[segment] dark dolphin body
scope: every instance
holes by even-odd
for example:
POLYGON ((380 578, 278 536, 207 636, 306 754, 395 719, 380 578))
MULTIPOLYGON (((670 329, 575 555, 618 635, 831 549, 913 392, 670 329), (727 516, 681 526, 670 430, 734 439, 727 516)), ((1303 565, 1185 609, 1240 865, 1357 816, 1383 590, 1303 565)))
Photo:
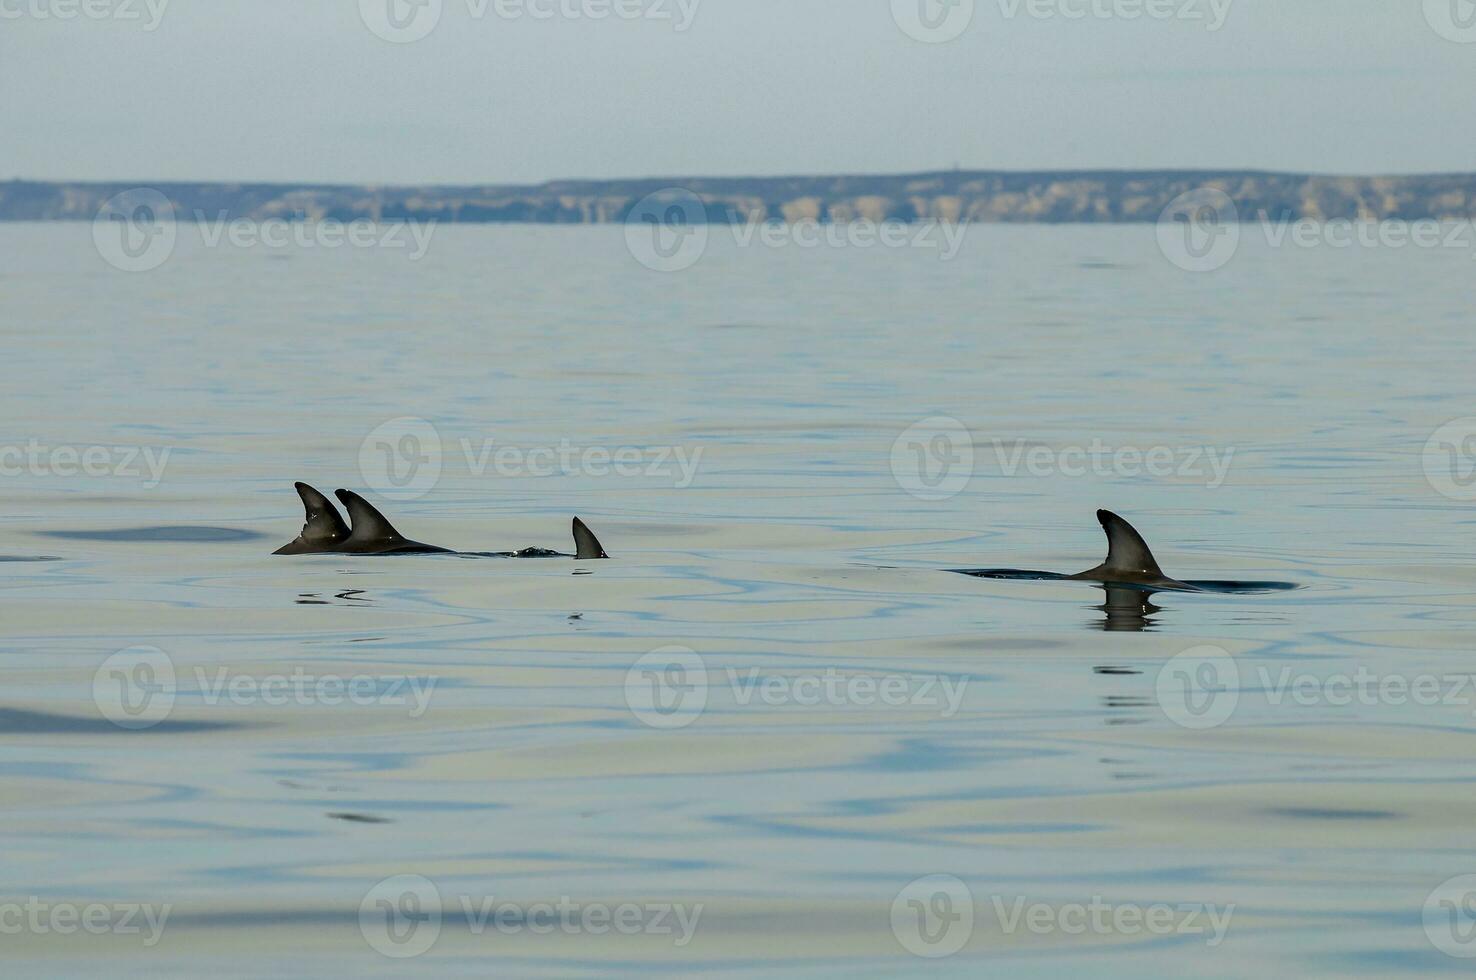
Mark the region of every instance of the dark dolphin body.
POLYGON ((448 549, 409 540, 400 534, 381 513, 360 496, 346 489, 339 489, 334 492, 349 515, 351 530, 349 536, 337 546, 336 551, 351 554, 414 554, 449 553, 448 549))
POLYGON ((330 553, 338 551, 340 545, 348 539, 350 531, 334 506, 328 499, 314 488, 302 482, 294 484, 305 508, 306 520, 302 531, 296 539, 273 553, 277 555, 292 555, 312 553, 330 553))
MULTIPOLYGON (((380 512, 359 495, 344 489, 337 490, 336 494, 348 513, 350 523, 346 523, 328 498, 309 485, 299 482, 295 486, 305 508, 306 522, 297 539, 273 553, 279 555, 321 554, 399 555, 412 554, 456 554, 449 549, 410 540, 401 535, 380 512)), ((519 552, 469 553, 479 557, 571 557, 583 560, 609 558, 596 537, 579 518, 575 517, 572 525, 577 554, 569 555, 543 549, 530 548, 519 552)))
POLYGON ((1108 538, 1109 552, 1105 561, 1096 567, 1074 575, 1011 569, 953 569, 958 573, 982 578, 1024 580, 1088 581, 1118 587, 1108 592, 1119 591, 1118 601, 1108 604, 1121 607, 1128 598, 1125 591, 1135 589, 1149 595, 1161 591, 1249 594, 1282 591, 1297 588, 1292 582, 1182 581, 1165 576, 1141 535, 1126 521, 1112 512, 1099 509, 1097 516, 1108 538))

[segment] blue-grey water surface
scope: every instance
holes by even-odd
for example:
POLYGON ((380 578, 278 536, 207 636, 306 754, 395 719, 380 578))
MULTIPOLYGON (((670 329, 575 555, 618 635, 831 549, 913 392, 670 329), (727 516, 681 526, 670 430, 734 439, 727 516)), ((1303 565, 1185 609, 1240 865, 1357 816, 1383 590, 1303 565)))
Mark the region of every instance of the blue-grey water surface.
MULTIPOLYGON (((741 246, 721 231, 691 269, 662 274, 635 262, 620 228, 441 227, 418 262, 393 249, 207 246, 187 231, 160 269, 127 274, 101 260, 88 225, 0 225, 5 447, 48 452, 37 466, 9 460, 0 488, 0 555, 60 560, 0 562, 0 943, 12 975, 689 975, 1328 976, 1463 972, 1461 921, 1442 928, 1437 887, 1475 869, 1476 692, 1455 690, 1476 668, 1476 510, 1459 481, 1431 477, 1426 441, 1447 422, 1473 414, 1470 251, 1273 247, 1251 234, 1224 270, 1192 275, 1163 258, 1151 227, 973 227, 952 261, 927 248, 741 246), (569 516, 589 521, 615 561, 271 556, 303 523, 292 481, 363 490, 411 537, 474 552, 569 546, 569 516), (1185 578, 1287 581, 1301 588, 1269 595, 1156 595, 1148 617, 1109 617, 1103 591, 1083 582, 981 580, 943 570, 988 567, 1078 572, 1103 558, 1096 508, 1114 509, 1141 529, 1168 573, 1185 578), (426 881, 442 904, 433 944, 413 957, 386 956, 373 932, 381 890, 426 881), (410 494, 377 480, 367 437, 418 421, 440 439, 439 477, 410 494), (161 656, 175 675, 167 715, 127 729, 107 719, 113 666, 161 656), (1165 664, 1189 650, 1196 670, 1236 665, 1233 712, 1205 728, 1166 700, 1165 664), (14 923, 30 908, 169 907, 159 933, 14 923), (632 935, 583 923, 536 929, 540 902, 588 910, 673 908, 698 917, 689 935, 643 918, 632 935), (707 670, 702 711, 642 713, 639 691, 670 676, 685 697, 697 674, 631 671, 650 652, 707 670), (641 450, 640 471, 619 475, 587 460, 553 473, 529 463, 560 447, 641 450), (367 698, 267 697, 262 682, 294 676, 371 684, 367 698), (103 447, 111 471, 77 475, 55 447, 103 447), (1338 698, 1335 681, 1362 672, 1386 685, 1375 697, 1338 698), (1446 686, 1422 704, 1387 687, 1422 677, 1446 686), (1194 908, 1230 916, 1221 937, 1186 920, 1194 908), (497 927, 463 914, 492 902, 512 908, 497 927), (1204 449, 1230 462, 1222 480, 1187 457, 1204 449), (1128 910, 1104 928, 1078 916, 1095 905, 1128 910), (1076 464, 1092 446, 1130 453, 1100 466, 1076 464), (1167 932, 1133 925, 1160 906, 1174 918, 1167 932), (1138 457, 1157 448, 1174 471, 1148 475, 1138 457), (689 479, 658 454, 697 460, 689 479)), ((430 928, 421 895, 403 905, 409 929, 430 928)))

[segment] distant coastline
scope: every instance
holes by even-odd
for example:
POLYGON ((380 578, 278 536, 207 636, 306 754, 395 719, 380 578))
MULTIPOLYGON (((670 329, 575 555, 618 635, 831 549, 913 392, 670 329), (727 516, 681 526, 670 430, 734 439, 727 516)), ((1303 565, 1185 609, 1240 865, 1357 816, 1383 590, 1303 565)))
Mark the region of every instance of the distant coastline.
POLYGON ((555 181, 535 186, 385 186, 151 182, 0 182, 0 221, 91 221, 113 196, 146 187, 164 194, 181 220, 256 219, 418 221, 453 223, 608 224, 621 222, 652 193, 701 202, 697 220, 742 223, 758 221, 951 221, 1038 223, 1152 223, 1181 195, 1210 187, 1224 192, 1235 204, 1243 221, 1265 214, 1275 219, 1476 220, 1476 174, 1393 176, 1332 176, 1246 171, 948 171, 890 176, 839 176, 555 181))

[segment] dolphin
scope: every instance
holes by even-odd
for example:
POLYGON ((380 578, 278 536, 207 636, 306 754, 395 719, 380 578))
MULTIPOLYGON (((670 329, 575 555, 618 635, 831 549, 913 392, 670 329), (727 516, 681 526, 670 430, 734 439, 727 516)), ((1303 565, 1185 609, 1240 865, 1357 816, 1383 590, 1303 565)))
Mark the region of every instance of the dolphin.
MULTIPOLYGON (((298 481, 295 487, 304 505, 306 522, 299 536, 292 542, 276 551, 275 555, 330 554, 386 555, 391 554, 459 554, 452 550, 407 539, 372 505, 360 495, 342 488, 334 492, 348 513, 350 523, 346 523, 329 499, 311 486, 298 481)), ((581 560, 605 559, 609 557, 595 536, 579 517, 574 517, 572 526, 576 555, 567 555, 546 549, 530 548, 515 552, 463 553, 475 557, 571 557, 581 560)))
POLYGON ((304 526, 298 537, 272 554, 277 555, 293 555, 315 553, 334 553, 342 550, 341 545, 350 537, 350 530, 332 503, 316 489, 302 482, 296 482, 294 486, 304 505, 306 518, 304 526))
POLYGON ((1168 577, 1161 570, 1151 551, 1140 533, 1124 519, 1106 509, 1098 509, 1097 517, 1107 537, 1109 550, 1105 561, 1092 569, 1066 577, 1072 580, 1143 585, 1157 589, 1197 591, 1195 587, 1168 577))
MULTIPOLYGON (((1141 534, 1123 518, 1104 509, 1097 511, 1097 517, 1108 539, 1108 554, 1106 560, 1094 568, 1073 575, 1010 569, 953 569, 958 573, 983 578, 1029 580, 1083 581, 1141 590, 1149 595, 1159 591, 1238 593, 1274 592, 1296 588, 1293 583, 1275 582, 1206 581, 1182 581, 1169 577, 1163 572, 1141 534)), ((1109 593, 1109 605, 1120 605, 1124 600, 1120 595, 1114 604, 1109 593)))
POLYGON ((450 553, 448 549, 409 540, 399 533, 380 512, 359 495, 345 489, 339 489, 334 492, 347 511, 351 524, 351 532, 336 550, 347 554, 411 554, 450 553))

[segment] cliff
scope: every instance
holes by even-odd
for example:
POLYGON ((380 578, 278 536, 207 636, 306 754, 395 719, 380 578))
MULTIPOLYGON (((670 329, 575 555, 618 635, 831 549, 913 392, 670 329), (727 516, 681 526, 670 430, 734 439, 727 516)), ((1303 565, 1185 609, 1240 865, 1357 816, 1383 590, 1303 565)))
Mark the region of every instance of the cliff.
POLYGON ((1276 219, 1476 219, 1476 174, 1350 177, 1223 171, 947 172, 913 175, 758 178, 683 178, 628 180, 564 180, 536 186, 417 187, 146 182, 70 183, 15 181, 0 183, 0 221, 91 220, 105 200, 124 190, 150 186, 171 199, 179 218, 410 219, 445 222, 619 223, 646 194, 679 187, 702 197, 709 221, 796 220, 927 220, 995 222, 1153 222, 1176 195, 1205 186, 1217 187, 1230 195, 1246 219, 1265 213, 1276 219))

